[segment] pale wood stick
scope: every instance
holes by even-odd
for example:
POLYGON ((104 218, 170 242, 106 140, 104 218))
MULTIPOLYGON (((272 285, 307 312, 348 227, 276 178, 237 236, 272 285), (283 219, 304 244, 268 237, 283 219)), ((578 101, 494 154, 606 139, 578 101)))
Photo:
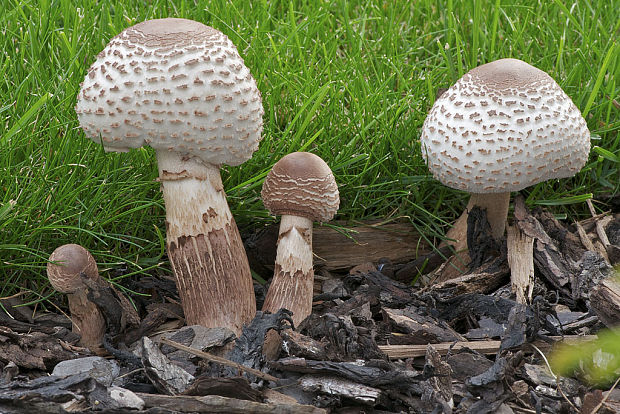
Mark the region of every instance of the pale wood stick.
MULTIPOLYGON (((496 340, 491 340, 487 341, 476 341, 464 342, 462 341, 431 344, 440 354, 445 355, 451 349, 455 351, 462 348, 468 348, 486 354, 496 354, 500 347, 502 341, 496 340)), ((379 348, 391 359, 412 358, 425 356, 426 352, 427 344, 421 345, 379 345, 379 348)), ((565 343, 572 344, 577 344, 586 341, 596 339, 596 335, 575 336, 564 336, 563 341, 561 336, 552 336, 551 339, 565 343)), ((533 343, 541 349, 549 349, 555 344, 550 344, 541 340, 538 340, 533 343)))

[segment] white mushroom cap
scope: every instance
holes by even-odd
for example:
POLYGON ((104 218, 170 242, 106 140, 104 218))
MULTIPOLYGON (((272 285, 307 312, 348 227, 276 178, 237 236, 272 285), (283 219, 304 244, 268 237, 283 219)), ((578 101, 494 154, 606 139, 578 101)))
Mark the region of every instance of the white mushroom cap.
POLYGON ((515 59, 501 59, 478 67, 467 73, 437 99, 424 122, 421 138, 422 153, 433 176, 447 186, 473 193, 499 193, 515 191, 546 180, 573 176, 583 167, 588 157, 590 146, 590 135, 585 121, 572 101, 548 74, 522 61, 515 59))
POLYGON ((142 22, 123 31, 111 40, 90 68, 78 96, 76 110, 80 124, 88 137, 97 143, 102 141, 106 151, 126 151, 147 144, 156 149, 166 149, 202 159, 205 163, 238 165, 250 158, 261 138, 263 110, 261 96, 254 79, 231 41, 217 30, 192 20, 169 18, 142 22))
POLYGON ((264 206, 274 215, 288 215, 308 218, 313 221, 324 222, 331 220, 339 208, 339 191, 331 170, 322 158, 314 154, 306 152, 296 152, 287 155, 280 159, 272 168, 265 179, 261 194, 264 206))

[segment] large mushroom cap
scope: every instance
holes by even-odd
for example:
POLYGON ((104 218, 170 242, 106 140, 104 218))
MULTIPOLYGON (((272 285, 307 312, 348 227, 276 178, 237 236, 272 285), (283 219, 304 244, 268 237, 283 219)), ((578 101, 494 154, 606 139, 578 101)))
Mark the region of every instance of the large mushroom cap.
POLYGON ((324 222, 331 220, 339 208, 339 191, 331 170, 324 160, 318 156, 307 152, 296 152, 287 155, 280 159, 272 168, 265 179, 261 194, 264 205, 273 215, 288 215, 304 217, 313 221, 324 222))
POLYGON ((501 59, 478 67, 467 73, 436 100, 424 123, 421 137, 422 153, 433 176, 447 186, 473 193, 499 193, 515 191, 549 179, 570 177, 577 173, 586 162, 590 147, 590 135, 585 121, 572 101, 548 74, 522 61, 515 59, 501 59))
POLYGON ((58 291, 64 293, 72 293, 85 286, 81 280, 81 274, 83 273, 90 279, 95 281, 99 279, 99 275, 96 262, 90 252, 80 245, 74 244, 67 244, 59 247, 51 254, 47 266, 47 274, 52 287, 58 291))
POLYGON ((102 142, 107 151, 125 151, 147 144, 156 149, 173 149, 185 155, 193 156, 211 164, 239 165, 251 157, 261 140, 263 110, 261 96, 254 79, 231 41, 222 32, 192 20, 168 18, 142 22, 123 31, 111 40, 90 68, 78 96, 76 110, 80 124, 88 137, 97 142, 102 142))

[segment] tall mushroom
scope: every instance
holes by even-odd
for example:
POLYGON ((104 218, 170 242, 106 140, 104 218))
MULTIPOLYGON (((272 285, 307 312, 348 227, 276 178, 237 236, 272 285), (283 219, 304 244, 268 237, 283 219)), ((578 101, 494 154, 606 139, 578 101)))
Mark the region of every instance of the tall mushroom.
MULTIPOLYGON (((573 176, 582 168, 588 157, 590 145, 590 135, 585 121, 571 99, 547 73, 517 59, 502 59, 473 68, 438 98, 425 120, 421 135, 422 153, 433 176, 445 185, 472 193, 466 211, 476 206, 486 209, 493 236, 499 240, 504 234, 510 197, 510 193, 546 180, 573 176)), ((466 216, 459 218, 460 230, 449 234, 458 240, 460 247, 465 247, 466 216)))
POLYGON ((221 164, 236 166, 250 158, 261 138, 263 109, 260 93, 253 78, 233 44, 225 35, 215 29, 191 20, 168 18, 142 22, 123 31, 111 40, 90 68, 79 93, 76 110, 80 124, 88 137, 103 144, 106 151, 125 151, 148 144, 155 149, 166 210, 167 249, 179 292, 187 323, 213 327, 228 327, 239 334, 244 323, 253 318, 256 309, 251 273, 239 233, 227 203, 219 171, 221 164))
POLYGON ((295 152, 282 157, 273 167, 265 179, 261 194, 264 205, 273 215, 281 215, 274 275, 263 305, 263 310, 275 312, 284 307, 293 312, 292 320, 297 325, 311 313, 312 309, 313 284, 314 280, 312 250, 312 231, 313 221, 324 222, 331 220, 339 208, 339 191, 333 175, 328 165, 319 157, 311 153, 303 152, 295 152))
POLYGON ((75 244, 67 244, 59 247, 51 254, 47 266, 47 273, 50 283, 55 290, 67 294, 72 324, 72 331, 81 335, 80 344, 96 352, 101 346, 106 327, 105 319, 97 306, 87 298, 88 287, 83 282, 82 277, 88 278, 97 285, 101 282, 96 263, 92 255, 82 246, 75 244))

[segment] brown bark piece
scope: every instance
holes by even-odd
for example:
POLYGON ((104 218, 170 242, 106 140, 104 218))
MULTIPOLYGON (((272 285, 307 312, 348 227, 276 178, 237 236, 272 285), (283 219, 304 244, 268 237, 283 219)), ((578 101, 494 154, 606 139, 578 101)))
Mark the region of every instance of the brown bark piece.
POLYGON ((617 279, 611 278, 606 278, 596 287, 595 287, 590 295, 590 306, 596 313, 604 324, 610 328, 620 326, 620 284, 617 279))
POLYGON ((59 339, 40 332, 22 333, 24 334, 17 333, 6 327, 0 326, 0 363, 5 364, 12 362, 19 367, 29 369, 49 370, 59 362, 64 360, 76 358, 77 354, 69 351, 64 347, 59 339))
MULTIPOLYGON (((399 332, 399 343, 404 344, 404 340, 408 339, 410 344, 426 344, 439 342, 456 341, 464 341, 463 337, 444 323, 439 322, 428 316, 419 315, 412 310, 406 309, 396 309, 384 308, 383 311, 385 319, 389 322, 392 327, 392 332, 399 332)), ((391 338, 389 342, 393 343, 391 338)))
MULTIPOLYGON (((509 268, 505 259, 500 258, 477 269, 472 273, 460 276, 456 278, 432 285, 424 290, 435 293, 443 300, 444 300, 468 293, 488 293, 497 289, 507 282, 509 275, 509 268)), ((442 272, 440 267, 437 272, 442 272)))
POLYGON ((596 252, 602 256, 606 262, 610 262, 607 252, 607 249, 602 243, 599 239, 592 239, 589 234, 585 231, 584 227, 578 222, 573 223, 577 229, 580 239, 583 245, 588 251, 592 251, 596 252))
MULTIPOLYGON (((387 259, 395 264, 407 263, 419 256, 430 253, 431 249, 410 223, 394 223, 384 224, 380 223, 350 226, 346 223, 335 223, 347 227, 347 234, 326 226, 315 225, 313 229, 313 239, 314 265, 331 271, 336 270, 348 270, 362 263, 369 262, 377 262, 381 259, 387 259)), ((276 244, 278 236, 278 224, 266 227, 246 241, 246 250, 252 269, 267 277, 272 277, 276 253, 276 244)))
POLYGON ((531 303, 534 284, 534 273, 533 250, 534 239, 523 232, 517 225, 507 227, 507 257, 510 268, 512 290, 516 295, 516 300, 518 303, 525 304, 531 303))
POLYGON ((256 311, 254 302, 247 292, 253 292, 252 279, 247 277, 250 271, 236 223, 233 219, 224 229, 214 230, 210 234, 194 236, 183 236, 174 241, 168 243, 168 251, 171 263, 177 279, 177 284, 187 323, 191 325, 195 324, 207 327, 228 327, 240 334, 243 325, 252 319, 256 311), (227 258, 227 261, 215 259, 222 256, 227 258))
POLYGON ((148 313, 144 318, 136 329, 130 331, 125 335, 124 340, 126 344, 131 344, 144 336, 148 336, 156 331, 160 330, 163 324, 170 319, 177 320, 180 328, 183 324, 183 311, 180 305, 173 303, 152 303, 147 308, 148 313))
POLYGON ((314 266, 323 266, 330 270, 340 270, 347 269, 364 262, 377 262, 381 259, 387 259, 394 263, 405 263, 414 259, 419 255, 429 253, 431 249, 423 240, 410 223, 392 223, 388 224, 357 226, 351 228, 348 236, 331 228, 323 226, 314 227, 313 240, 314 266))
POLYGON ((465 349, 453 350, 447 354, 447 362, 450 366, 452 370, 452 378, 458 381, 465 382, 468 378, 479 375, 488 370, 494 364, 491 360, 479 353, 465 349))
POLYGON ((428 274, 441 266, 452 253, 452 249, 448 246, 443 246, 437 250, 427 254, 420 256, 416 259, 407 263, 396 270, 393 277, 396 280, 405 283, 411 283, 414 279, 420 275, 428 274))
POLYGON ((548 211, 538 208, 532 211, 531 220, 537 222, 538 227, 546 237, 541 238, 539 235, 527 233, 531 236, 541 240, 544 244, 557 243, 556 249, 563 253, 566 257, 570 257, 576 260, 581 257, 586 250, 583 246, 578 236, 571 232, 548 211))
POLYGON ((194 396, 217 395, 225 397, 234 398, 251 401, 261 401, 261 393, 251 387, 247 379, 243 377, 214 378, 204 375, 195 379, 192 383, 183 393, 183 395, 194 396))
POLYGON ((324 344, 300 333, 292 330, 286 330, 281 332, 282 340, 286 341, 286 350, 289 355, 294 356, 317 360, 323 360, 327 358, 324 344))
POLYGON ((437 277, 434 283, 450 282, 463 276, 467 272, 469 263, 472 261, 467 250, 462 250, 458 251, 446 261, 444 265, 440 266, 434 273, 437 277))

